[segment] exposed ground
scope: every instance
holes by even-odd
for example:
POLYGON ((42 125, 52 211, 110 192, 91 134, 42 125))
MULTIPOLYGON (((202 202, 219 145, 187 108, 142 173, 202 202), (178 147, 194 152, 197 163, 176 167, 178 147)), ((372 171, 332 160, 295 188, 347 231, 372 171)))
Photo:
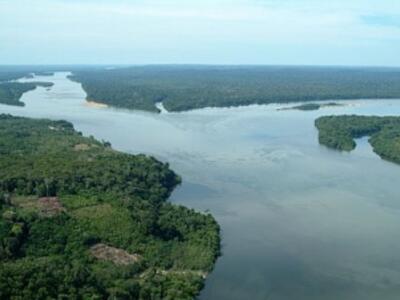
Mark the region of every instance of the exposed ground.
POLYGON ((119 265, 126 265, 133 264, 139 261, 140 260, 140 256, 136 254, 131 254, 124 250, 109 246, 105 244, 100 243, 95 245, 90 248, 90 250, 91 254, 98 259, 103 260, 111 261, 116 264, 119 265))

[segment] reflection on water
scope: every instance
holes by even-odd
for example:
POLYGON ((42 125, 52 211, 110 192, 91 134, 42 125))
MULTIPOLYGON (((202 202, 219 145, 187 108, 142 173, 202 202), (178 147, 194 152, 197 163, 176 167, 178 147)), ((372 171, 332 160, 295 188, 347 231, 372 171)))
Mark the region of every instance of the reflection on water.
POLYGON ((400 166, 381 160, 372 153, 366 138, 358 142, 359 146, 353 153, 342 153, 319 146, 313 120, 320 115, 333 114, 400 115, 400 101, 351 101, 350 105, 307 112, 290 110, 277 111, 278 105, 217 109, 205 109, 181 113, 154 114, 105 108, 100 109, 84 106, 85 95, 79 84, 67 80, 63 72, 52 77, 38 77, 33 80, 54 81, 55 85, 48 91, 43 88, 25 94, 22 99, 27 105, 23 108, 0 105, 0 111, 27 116, 70 120, 83 134, 110 141, 116 149, 134 153, 144 152, 166 161, 184 178, 184 184, 172 195, 172 201, 201 210, 210 210, 221 224, 223 236, 223 256, 219 259, 215 270, 208 279, 200 299, 224 300, 247 299, 297 299, 338 299, 365 300, 398 299, 400 292, 400 166))

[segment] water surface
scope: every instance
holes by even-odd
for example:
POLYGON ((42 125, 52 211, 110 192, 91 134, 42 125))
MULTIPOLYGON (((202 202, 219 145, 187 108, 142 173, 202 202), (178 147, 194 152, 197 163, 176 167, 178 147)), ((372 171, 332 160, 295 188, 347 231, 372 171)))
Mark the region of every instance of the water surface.
POLYGON ((353 153, 342 153, 319 146, 314 121, 318 116, 333 114, 400 115, 400 103, 395 100, 376 100, 344 102, 346 106, 324 108, 318 111, 276 110, 285 105, 270 105, 197 110, 188 112, 155 114, 106 108, 85 107, 85 94, 80 85, 66 79, 66 73, 57 73, 52 77, 35 77, 35 81, 52 81, 56 84, 50 89, 39 88, 22 96, 26 107, 0 106, 0 111, 25 116, 67 120, 72 122, 77 130, 111 142, 114 148, 131 153, 147 153, 169 163, 185 180, 172 196, 172 201, 203 211, 210 210, 221 225, 223 238, 223 255, 218 261, 214 271, 207 280, 201 299, 222 300, 249 299, 309 300, 332 299, 367 300, 400 299, 400 166, 382 160, 374 154, 365 138, 357 141, 359 146, 353 153))

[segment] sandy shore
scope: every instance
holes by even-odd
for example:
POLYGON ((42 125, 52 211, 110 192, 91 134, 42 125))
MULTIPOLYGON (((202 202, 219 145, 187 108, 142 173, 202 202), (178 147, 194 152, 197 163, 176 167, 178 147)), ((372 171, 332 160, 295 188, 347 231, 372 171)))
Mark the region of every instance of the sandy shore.
POLYGON ((88 99, 84 105, 88 107, 97 108, 108 108, 108 105, 106 104, 93 101, 90 101, 88 99))
POLYGON ((168 113, 168 112, 165 108, 162 102, 158 102, 154 105, 159 109, 160 113, 168 113))

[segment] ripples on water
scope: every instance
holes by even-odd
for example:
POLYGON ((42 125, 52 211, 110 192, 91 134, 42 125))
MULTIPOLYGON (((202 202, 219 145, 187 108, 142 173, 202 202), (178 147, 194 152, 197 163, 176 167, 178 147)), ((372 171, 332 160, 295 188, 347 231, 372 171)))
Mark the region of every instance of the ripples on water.
POLYGON ((86 135, 91 135, 111 142, 115 148, 132 153, 144 152, 166 161, 184 178, 184 184, 172 195, 172 201, 201 210, 210 210, 222 225, 223 241, 223 255, 218 261, 215 270, 208 279, 200 299, 224 300, 247 299, 257 300, 274 299, 290 300, 315 299, 338 299, 365 300, 399 299, 400 291, 400 167, 381 160, 373 154, 366 139, 360 139, 358 148, 350 154, 333 151, 319 146, 314 121, 320 115, 337 114, 400 115, 400 101, 350 101, 347 106, 326 108, 319 111, 277 111, 278 105, 198 110, 189 112, 158 115, 144 112, 132 112, 109 108, 97 109, 84 106, 85 94, 80 85, 66 79, 66 73, 58 73, 52 77, 38 77, 32 80, 54 81, 55 85, 49 90, 39 88, 23 96, 24 108, 0 105, 0 111, 25 116, 69 120, 86 135))

